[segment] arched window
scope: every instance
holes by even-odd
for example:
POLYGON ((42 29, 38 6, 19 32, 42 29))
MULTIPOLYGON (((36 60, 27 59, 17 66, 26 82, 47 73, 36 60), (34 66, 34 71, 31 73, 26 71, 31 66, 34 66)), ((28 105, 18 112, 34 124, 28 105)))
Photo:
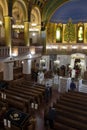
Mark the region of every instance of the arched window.
POLYGON ((77 42, 82 43, 84 40, 84 29, 83 25, 79 25, 78 27, 77 38, 77 42))
POLYGON ((57 26, 56 33, 56 42, 62 42, 62 27, 61 26, 57 26))

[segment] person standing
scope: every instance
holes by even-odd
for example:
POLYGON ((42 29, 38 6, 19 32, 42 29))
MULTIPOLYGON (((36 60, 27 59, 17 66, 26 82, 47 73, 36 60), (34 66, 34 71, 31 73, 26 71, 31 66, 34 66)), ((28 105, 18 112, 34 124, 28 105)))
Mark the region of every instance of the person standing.
POLYGON ((76 85, 73 78, 72 79, 70 85, 70 90, 74 91, 76 89, 76 85))
POLYGON ((50 129, 53 129, 54 127, 54 122, 56 115, 56 111, 54 107, 51 107, 49 108, 48 117, 50 129))

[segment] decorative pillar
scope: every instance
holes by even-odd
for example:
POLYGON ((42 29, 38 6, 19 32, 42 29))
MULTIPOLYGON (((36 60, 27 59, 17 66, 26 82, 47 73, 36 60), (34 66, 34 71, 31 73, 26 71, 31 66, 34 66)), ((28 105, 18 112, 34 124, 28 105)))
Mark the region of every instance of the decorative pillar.
POLYGON ((47 65, 47 71, 49 71, 50 67, 50 56, 47 56, 46 67, 47 65))
POLYGON ((5 16, 4 19, 5 32, 5 40, 6 46, 9 46, 10 48, 10 56, 11 54, 11 17, 7 16, 5 16))
POLYGON ((31 74, 31 60, 24 60, 23 67, 23 74, 31 74))
POLYGON ((4 76, 4 80, 9 81, 13 80, 13 64, 15 63, 11 62, 7 62, 5 63, 4 64, 4 70, 3 68, 4 74, 3 72, 4 76))
POLYGON ((47 42, 46 35, 47 31, 46 28, 46 22, 41 22, 41 42, 43 45, 43 53, 46 53, 46 40, 47 42))
POLYGON ((24 22, 24 37, 25 45, 28 46, 30 45, 29 40, 29 22, 24 22))

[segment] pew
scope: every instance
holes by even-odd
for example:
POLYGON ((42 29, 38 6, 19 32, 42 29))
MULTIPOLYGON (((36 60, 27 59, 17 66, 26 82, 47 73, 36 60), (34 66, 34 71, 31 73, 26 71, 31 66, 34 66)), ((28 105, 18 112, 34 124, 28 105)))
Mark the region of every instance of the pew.
POLYGON ((21 83, 24 84, 34 86, 38 86, 39 88, 43 88, 44 90, 45 86, 41 85, 42 84, 32 83, 26 80, 21 83))
POLYGON ((81 122, 85 124, 87 123, 87 119, 85 115, 85 117, 81 115, 74 113, 72 113, 63 109, 59 108, 56 108, 56 113, 59 115, 66 116, 64 117, 71 118, 73 120, 75 120, 81 122))
POLYGON ((19 89, 19 87, 23 90, 24 90, 34 93, 38 94, 39 97, 41 101, 42 101, 42 100, 44 96, 42 91, 38 91, 38 90, 31 87, 27 87, 23 85, 17 85, 14 87, 18 87, 19 89))
POLYGON ((87 110, 87 108, 86 107, 79 104, 75 104, 68 100, 66 100, 65 98, 63 99, 59 101, 57 101, 61 104, 68 105, 66 106, 72 107, 83 110, 87 110), (64 99, 65 99, 65 100, 64 101, 64 99))
POLYGON ((54 130, 77 130, 77 129, 67 126, 66 125, 59 122, 54 122, 54 130))
POLYGON ((39 98, 38 94, 33 93, 25 90, 21 90, 19 86, 19 88, 12 87, 9 87, 9 90, 15 91, 21 93, 26 94, 24 95, 29 95, 33 97, 34 97, 36 102, 39 102, 39 98))
POLYGON ((68 90, 69 93, 80 94, 78 95, 86 96, 87 98, 87 93, 86 93, 75 91, 68 90))
POLYGON ((10 94, 21 98, 27 100, 27 103, 26 103, 28 107, 28 112, 31 111, 31 104, 32 102, 35 103, 35 99, 31 96, 20 93, 19 93, 15 91, 8 90, 4 90, 4 91, 6 94, 10 94))
POLYGON ((22 93, 20 93, 14 90, 15 91, 7 89, 3 91, 7 93, 8 93, 19 96, 20 97, 26 98, 31 101, 34 101, 35 99, 35 98, 29 95, 26 95, 22 93))
POLYGON ((54 103, 54 108, 60 108, 61 110, 65 110, 69 112, 78 114, 84 116, 86 116, 87 118, 87 111, 76 109, 78 108, 71 107, 67 105, 59 103, 55 104, 54 103))
POLYGON ((29 85, 25 84, 18 84, 18 83, 15 85, 21 86, 28 87, 26 88, 31 88, 35 90, 39 91, 43 93, 45 90, 45 88, 42 88, 34 85, 34 86, 29 85))
MULTIPOLYGON (((85 98, 83 99, 87 98, 87 94, 85 94, 81 92, 73 92, 69 91, 68 94, 68 95, 72 95, 78 97, 85 98)), ((65 95, 67 93, 66 91, 65 95)))
POLYGON ((61 95, 70 99, 77 100, 75 101, 79 100, 78 101, 86 103, 87 102, 87 98, 85 98, 82 96, 72 95, 74 94, 69 93, 67 94, 66 92, 65 94, 61 95))
MULTIPOLYGON (((84 100, 84 96, 82 93, 81 96, 80 95, 79 97, 80 93, 79 94, 77 93, 76 92, 74 96, 73 92, 67 92, 65 93, 60 95, 60 97, 54 105, 53 103, 53 107, 55 107, 56 112, 56 116, 54 124, 54 130, 57 130, 58 128, 62 130, 64 129, 66 130, 70 129, 69 130, 73 129, 86 130, 87 128, 87 102, 86 104, 87 99, 84 100)), ((86 95, 85 96, 86 98, 86 95)))
MULTIPOLYGON (((27 105, 25 104, 29 102, 28 101, 22 98, 15 96, 11 94, 4 93, 6 96, 6 98, 3 97, 2 99, 0 96, 0 98, 2 101, 3 102, 8 104, 8 108, 9 106, 17 108, 24 111, 24 112, 28 112, 28 103, 27 105), (12 103, 12 101, 13 101, 13 102, 12 103)), ((1 91, 0 94, 2 93, 1 91)))
POLYGON ((82 105, 83 107, 86 106, 87 106, 87 102, 83 100, 78 100, 75 98, 71 98, 68 96, 62 96, 61 98, 62 100, 70 102, 78 105, 82 105))
POLYGON ((70 119, 72 118, 67 118, 67 117, 63 115, 62 117, 62 115, 58 115, 55 120, 57 121, 55 122, 61 122, 61 123, 70 127, 75 128, 81 130, 86 130, 87 129, 87 125, 83 123, 80 121, 80 122, 76 120, 70 119))

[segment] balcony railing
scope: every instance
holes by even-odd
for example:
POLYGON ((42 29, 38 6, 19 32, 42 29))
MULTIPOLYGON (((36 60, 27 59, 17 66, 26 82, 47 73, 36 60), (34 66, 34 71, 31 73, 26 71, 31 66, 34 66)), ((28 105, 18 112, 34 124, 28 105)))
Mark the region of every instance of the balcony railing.
POLYGON ((46 46, 46 53, 49 54, 66 54, 70 55, 68 54, 78 53, 82 53, 87 54, 87 44, 82 43, 84 44, 69 44, 71 45, 67 44, 61 44, 63 43, 59 44, 50 44, 46 46))
POLYGON ((0 47, 0 58, 5 57, 9 57, 10 55, 10 51, 9 47, 0 47))
POLYGON ((25 54, 29 53, 29 47, 25 46, 19 46, 18 49, 18 55, 25 54))
POLYGON ((30 49, 33 48, 35 49, 35 54, 42 54, 43 50, 43 46, 39 45, 41 46, 30 46, 30 49))

